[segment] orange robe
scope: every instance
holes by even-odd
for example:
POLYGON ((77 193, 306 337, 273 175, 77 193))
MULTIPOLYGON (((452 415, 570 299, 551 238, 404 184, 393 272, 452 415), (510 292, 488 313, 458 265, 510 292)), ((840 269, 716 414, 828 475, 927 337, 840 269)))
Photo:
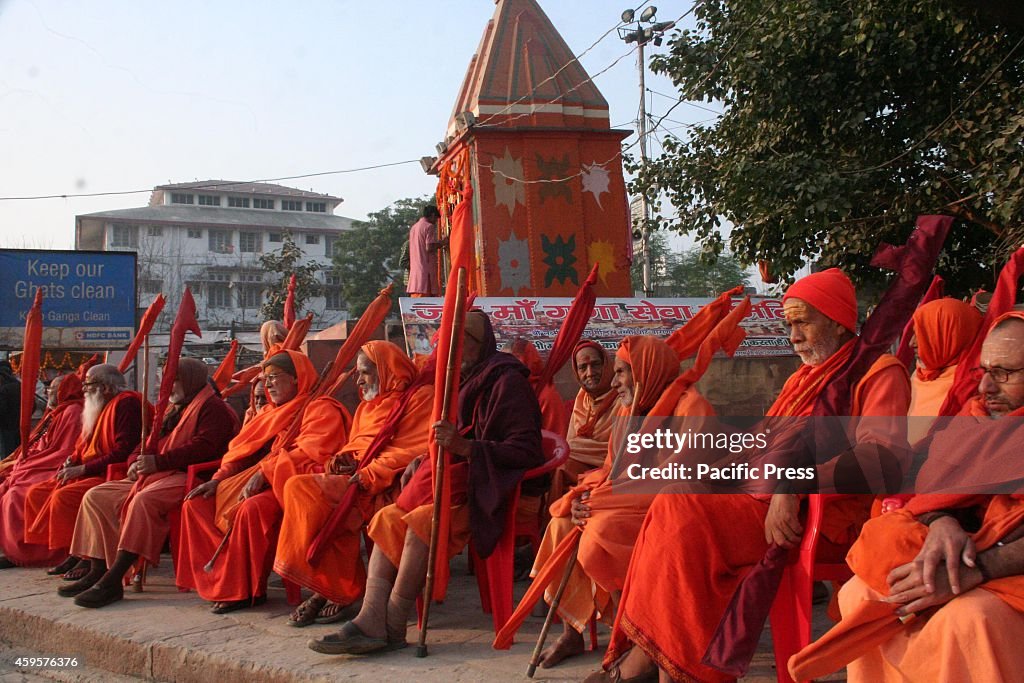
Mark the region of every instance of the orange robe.
MULTIPOLYGON (((365 588, 366 572, 360 553, 360 530, 379 509, 394 501, 398 479, 411 461, 427 452, 433 387, 428 385, 415 389, 401 415, 393 436, 376 455, 372 462, 359 470, 360 489, 346 523, 323 552, 314 567, 307 560, 308 550, 349 487, 349 475, 303 474, 290 479, 284 487, 284 514, 274 568, 279 575, 314 591, 339 604, 348 604, 358 598, 365 588)), ((417 373, 413 364, 393 345, 378 341, 367 344, 362 348, 376 365, 382 393, 372 400, 360 402, 354 417, 348 443, 339 451, 358 462, 385 424, 391 412, 417 373)))
POLYGON ((187 499, 182 508, 182 537, 175 580, 180 587, 195 589, 204 599, 212 601, 237 601, 266 595, 266 578, 271 569, 282 513, 280 501, 286 481, 291 475, 315 471, 345 442, 351 418, 340 403, 330 398, 319 398, 306 403, 317 376, 310 360, 298 351, 288 351, 297 372, 298 394, 288 403, 260 413, 247 423, 231 443, 214 478, 221 482, 214 497, 187 499), (271 487, 239 503, 240 493, 258 467, 271 487), (212 557, 229 529, 229 540, 209 573, 203 567, 212 557), (245 466, 273 439, 269 454, 252 466, 245 466), (295 438, 288 439, 291 419, 300 419, 301 423, 295 438))
MULTIPOLYGON (((55 478, 35 484, 28 490, 25 502, 25 542, 46 545, 52 550, 66 551, 70 546, 78 511, 82 498, 89 489, 105 481, 105 476, 85 476, 59 487, 55 478)), ((94 459, 115 454, 114 462, 124 462, 138 445, 141 432, 141 403, 139 394, 132 392, 120 392, 105 405, 87 442, 79 438, 73 459, 76 464, 87 464, 94 459), (117 424, 122 424, 123 432, 118 433, 117 424)))
POLYGON ((44 566, 53 564, 63 559, 62 549, 52 550, 45 544, 31 544, 24 541, 26 524, 25 513, 25 502, 28 491, 33 485, 52 479, 58 469, 72 453, 81 430, 82 401, 79 399, 54 408, 47 431, 32 445, 24 457, 11 458, 12 466, 7 477, 0 485, 0 548, 4 557, 21 566, 44 566))
MULTIPOLYGON (((628 650, 631 642, 642 649, 659 667, 677 680, 722 681, 731 680, 725 675, 700 663, 712 636, 740 581, 765 553, 764 523, 770 498, 743 494, 685 495, 668 490, 657 497, 643 523, 629 569, 605 664, 609 665, 628 650), (665 607, 666 595, 675 595, 670 610, 665 607)), ((907 373, 893 356, 882 356, 854 388, 851 412, 856 416, 905 416, 911 398, 907 373)), ((786 383, 769 415, 810 415, 821 387, 826 384, 829 374, 838 370, 852 346, 852 341, 820 367, 802 366, 786 383)), ((835 543, 849 542, 869 514, 871 496, 851 496, 830 506, 822 531, 825 540, 835 543)), ((875 434, 857 434, 858 442, 875 438, 875 434)))

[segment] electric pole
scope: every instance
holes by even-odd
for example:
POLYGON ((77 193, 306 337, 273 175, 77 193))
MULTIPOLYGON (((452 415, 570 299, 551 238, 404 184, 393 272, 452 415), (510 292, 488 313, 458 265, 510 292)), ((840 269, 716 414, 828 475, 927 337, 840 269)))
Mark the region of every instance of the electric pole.
MULTIPOLYGON (((661 46, 663 33, 675 26, 675 22, 655 22, 656 7, 652 6, 645 9, 633 27, 618 28, 620 37, 627 43, 636 42, 638 47, 638 63, 640 94, 640 102, 638 119, 638 135, 642 169, 646 169, 648 161, 647 144, 647 123, 645 73, 645 45, 652 40, 656 46, 661 46), (650 25, 644 28, 644 21, 650 25)), ((646 192, 640 195, 641 207, 641 250, 643 287, 645 296, 649 297, 653 296, 652 274, 652 259, 650 245, 651 232, 650 227, 650 206, 646 192)), ((620 17, 624 24, 633 23, 635 13, 633 9, 626 9, 620 17)))

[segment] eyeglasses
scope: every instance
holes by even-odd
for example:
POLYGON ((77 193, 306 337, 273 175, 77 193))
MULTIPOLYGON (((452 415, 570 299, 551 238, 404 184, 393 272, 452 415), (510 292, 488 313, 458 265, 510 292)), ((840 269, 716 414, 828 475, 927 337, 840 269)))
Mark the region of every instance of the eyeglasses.
POLYGON ((273 374, 263 374, 263 380, 265 385, 274 384, 282 377, 292 378, 288 373, 275 373, 273 374))
POLYGON ((977 367, 972 369, 972 378, 977 381, 980 382, 984 375, 988 375, 996 384, 1004 384, 1008 382, 1010 377, 1015 374, 1024 371, 1024 368, 1003 368, 995 366, 990 368, 982 367, 977 367))

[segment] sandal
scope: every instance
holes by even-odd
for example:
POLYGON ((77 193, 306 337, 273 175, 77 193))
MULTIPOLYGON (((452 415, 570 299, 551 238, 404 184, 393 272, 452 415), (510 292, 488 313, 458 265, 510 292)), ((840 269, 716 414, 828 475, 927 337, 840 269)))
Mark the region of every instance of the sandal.
POLYGON ((266 595, 253 598, 234 601, 229 601, 215 602, 210 611, 215 614, 224 614, 239 610, 264 604, 266 601, 266 595))
POLYGON ((356 603, 351 603, 344 605, 331 601, 327 601, 319 610, 314 620, 316 624, 328 624, 351 620, 358 614, 356 603))
POLYGON ((68 556, 65 560, 58 565, 48 569, 46 573, 52 576, 62 575, 75 567, 79 559, 73 556, 68 556))
POLYGON ((308 641, 308 647, 317 652, 330 655, 345 654, 366 654, 394 649, 398 649, 398 643, 393 644, 385 638, 378 638, 367 636, 353 622, 349 621, 342 626, 341 631, 308 641))
POLYGON ((312 624, 317 618, 320 611, 328 602, 325 597, 315 594, 303 602, 293 611, 287 622, 288 626, 299 627, 303 627, 312 624))
POLYGON ((628 678, 623 678, 620 670, 617 664, 606 670, 592 673, 584 679, 584 683, 656 683, 659 679, 659 674, 658 669, 651 670, 628 678))
POLYGON ((65 572, 61 578, 65 581, 78 581, 86 576, 91 568, 91 561, 82 559, 84 560, 78 560, 76 565, 71 569, 65 572))

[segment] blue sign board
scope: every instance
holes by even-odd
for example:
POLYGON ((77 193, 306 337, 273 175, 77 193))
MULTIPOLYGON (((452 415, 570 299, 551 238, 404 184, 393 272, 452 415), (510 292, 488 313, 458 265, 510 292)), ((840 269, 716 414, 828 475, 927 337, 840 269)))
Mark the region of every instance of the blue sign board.
POLYGON ((0 347, 19 348, 23 341, 25 317, 31 306, 37 290, 42 290, 43 348, 84 349, 114 349, 126 347, 134 334, 136 311, 136 254, 132 252, 96 252, 40 250, 0 250, 0 347))

